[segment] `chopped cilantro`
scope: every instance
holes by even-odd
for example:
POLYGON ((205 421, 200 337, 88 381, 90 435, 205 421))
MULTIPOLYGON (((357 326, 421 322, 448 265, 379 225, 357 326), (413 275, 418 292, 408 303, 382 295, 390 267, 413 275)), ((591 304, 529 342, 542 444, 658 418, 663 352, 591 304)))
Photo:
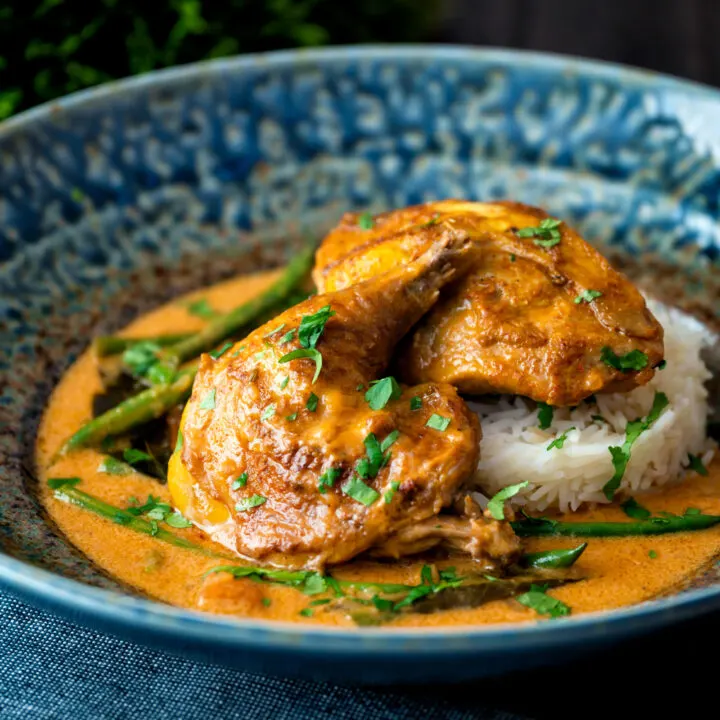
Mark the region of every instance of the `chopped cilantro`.
POLYGON ((385 453, 398 439, 400 434, 399 430, 394 430, 385 437, 380 446, 383 453, 385 453))
POLYGON ((322 334, 329 319, 337 313, 331 309, 331 305, 326 305, 315 313, 310 315, 306 315, 302 317, 298 332, 298 338, 302 347, 308 349, 314 349, 322 334))
POLYGON ((266 407, 261 416, 261 421, 265 421, 269 419, 275 415, 276 410, 275 405, 270 405, 266 407))
POLYGON ((649 549, 648 555, 650 559, 656 559, 658 556, 657 552, 655 550, 651 549, 650 551, 649 549))
POLYGON ((327 591, 327 584, 325 578, 318 573, 314 572, 307 576, 303 584, 302 591, 308 595, 316 595, 327 591))
POLYGON ((122 363, 130 372, 134 377, 144 377, 149 371, 158 361, 158 354, 162 348, 156 343, 152 341, 142 341, 129 346, 122 354, 122 363))
POLYGON ((214 388, 207 393, 199 405, 199 409, 208 410, 213 410, 216 406, 216 389, 214 388))
POLYGON ((430 428, 443 432, 448 428, 451 422, 451 419, 440 415, 435 413, 433 413, 428 419, 425 425, 430 428))
POLYGON ((373 382, 365 394, 365 400, 373 410, 383 410, 389 401, 399 399, 403 391, 393 376, 389 376, 373 382))
POLYGON ((371 601, 377 610, 381 612, 393 612, 395 603, 391 600, 375 595, 371 599, 371 601))
POLYGON ((555 448, 560 449, 564 448, 564 444, 567 439, 568 435, 571 431, 577 429, 573 426, 558 436, 547 446, 546 450, 548 451, 555 448))
POLYGON ((267 597, 263 597, 261 602, 265 608, 270 607, 272 603, 271 599, 267 597))
POLYGON ((410 407, 411 411, 416 411, 422 408, 422 398, 418 396, 414 396, 410 401, 410 407))
POLYGON ((322 356, 320 352, 314 348, 306 349, 299 348, 281 357, 278 362, 282 364, 297 359, 310 359, 314 361, 315 365, 315 372, 312 381, 313 385, 317 380, 321 372, 323 361, 322 356))
POLYGON ((247 472, 243 472, 232 484, 231 489, 236 490, 240 489, 246 486, 249 477, 247 472))
POLYGON ((700 457, 692 454, 688 454, 688 459, 689 463, 688 468, 702 476, 708 476, 708 471, 700 457))
POLYGON ((319 399, 317 395, 311 392, 311 393, 306 402, 306 409, 310 412, 315 412, 318 406, 319 399))
POLYGON ((299 611, 299 615, 303 616, 304 617, 312 617, 314 611, 310 608, 305 608, 299 611))
POLYGON ((358 218, 358 226, 363 230, 371 230, 374 226, 374 220, 373 215, 369 212, 363 212, 358 218))
POLYGON ((505 519, 504 507, 506 500, 512 498, 529 485, 528 480, 523 482, 505 487, 493 496, 488 502, 487 509, 495 520, 501 521, 505 519))
POLYGON ((560 243, 561 239, 561 234, 559 228, 563 221, 553 218, 545 218, 536 227, 527 227, 516 231, 516 235, 521 238, 535 238, 534 243, 539 246, 546 248, 550 248, 560 243))
POLYGON ((609 446, 613 466, 615 471, 612 477, 603 487, 603 491, 607 499, 611 500, 621 483, 631 455, 631 450, 638 437, 649 428, 658 418, 669 402, 665 393, 656 392, 651 410, 646 418, 628 422, 626 428, 626 437, 622 446, 609 446))
POLYGON ((574 300, 575 304, 579 304, 583 302, 590 304, 597 298, 601 297, 603 293, 602 292, 590 289, 586 289, 581 292, 574 300))
POLYGON ((170 514, 165 517, 165 522, 170 526, 177 529, 187 528, 192 527, 192 523, 188 520, 180 513, 176 511, 170 514))
POLYGON ((639 504, 634 498, 630 497, 622 503, 621 507, 627 516, 633 519, 640 520, 645 520, 651 517, 651 512, 646 508, 639 504))
POLYGON ((601 359, 607 365, 615 369, 627 372, 640 370, 646 367, 648 363, 648 358, 646 354, 641 351, 636 349, 629 352, 619 357, 609 346, 604 346, 601 350, 601 359))
POLYGON ((133 448, 128 448, 123 451, 123 457, 126 462, 131 465, 134 465, 140 462, 145 462, 152 461, 152 457, 149 453, 133 448))
POLYGON ((214 359, 218 359, 233 346, 232 342, 228 341, 219 348, 219 349, 209 352, 209 355, 214 359))
POLYGON ((330 488, 334 487, 335 483, 342 474, 342 469, 331 467, 320 476, 318 480, 318 489, 321 494, 323 494, 330 488))
POLYGON ((267 338, 271 337, 284 329, 286 325, 286 323, 281 323, 278 327, 271 331, 267 333, 264 337, 267 338))
POLYGON ((237 503, 235 507, 238 512, 246 512, 251 509, 258 507, 264 504, 267 500, 266 498, 257 494, 253 494, 250 498, 246 498, 237 503))
POLYGON ((359 477, 353 475, 342 487, 343 492, 350 497, 360 503, 368 507, 377 501, 380 496, 378 492, 364 483, 359 477))
POLYGON ((282 391, 286 388, 288 384, 290 379, 288 374, 280 383, 279 387, 282 391))
POLYGON ((295 412, 291 414, 286 416, 286 420, 290 422, 292 422, 296 421, 298 416, 298 412, 295 412))
POLYGON ((290 330, 284 334, 280 340, 280 344, 285 344, 291 341, 292 341, 293 338, 296 331, 295 329, 290 330))
POLYGON ((396 481, 392 481, 390 484, 390 489, 385 492, 383 496, 385 504, 390 504, 392 501, 396 493, 400 488, 400 483, 396 481))
POLYGON ((510 262, 512 263, 516 262, 516 255, 513 253, 511 253, 510 256, 510 262))
POLYGON ((543 430, 548 429, 552 425, 554 414, 554 408, 551 406, 543 402, 537 402, 538 414, 538 427, 543 430))
POLYGON ((132 471, 132 467, 125 463, 111 456, 108 456, 103 458, 98 467, 98 472, 114 475, 126 475, 132 471))
POLYGON ((532 585, 529 591, 518 596, 517 599, 520 603, 534 610, 538 613, 550 616, 551 618, 555 618, 569 615, 572 611, 566 604, 561 601, 546 594, 546 586, 532 585))
POLYGON ((198 300, 188 303, 186 306, 188 313, 206 320, 211 320, 217 317, 218 313, 212 308, 206 298, 202 298, 198 300))

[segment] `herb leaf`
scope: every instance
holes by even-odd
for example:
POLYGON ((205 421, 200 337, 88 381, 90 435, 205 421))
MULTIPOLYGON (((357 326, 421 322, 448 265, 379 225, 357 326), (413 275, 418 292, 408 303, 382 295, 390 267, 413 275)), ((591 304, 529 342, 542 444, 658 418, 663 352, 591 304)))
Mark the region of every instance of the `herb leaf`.
POLYGON ((98 472, 114 475, 126 475, 131 472, 134 468, 112 456, 105 456, 102 460, 97 468, 98 472))
POLYGON ((645 368, 648 364, 648 358, 646 354, 641 351, 636 349, 629 352, 619 357, 609 346, 604 346, 601 350, 601 360, 607 365, 613 368, 624 372, 637 371, 645 368))
POLYGON ((316 382, 320 374, 322 368, 323 362, 322 356, 320 352, 314 348, 306 349, 299 348, 284 355, 277 361, 282 364, 293 360, 306 358, 315 361, 315 372, 312 381, 313 385, 316 382))
POLYGON ((314 412, 317 410, 319 399, 316 394, 311 392, 306 403, 306 409, 310 412, 314 412))
POLYGON ((583 302, 590 304, 597 298, 601 297, 603 293, 602 292, 590 289, 586 289, 581 292, 574 300, 574 304, 579 304, 583 302))
POLYGON ((217 317, 219 313, 216 312, 210 305, 206 298, 202 298, 198 300, 188 303, 186 306, 188 313, 206 320, 211 320, 217 317))
POLYGON ((569 433, 577 428, 573 426, 554 439, 547 447, 546 450, 548 451, 554 448, 562 449, 569 433))
POLYGON ((216 405, 216 389, 214 388, 207 393, 199 405, 199 409, 208 410, 215 409, 216 405))
POLYGON ((516 231, 516 235, 521 238, 535 238, 534 243, 539 246, 546 248, 550 248, 560 243, 561 239, 561 234, 559 228, 563 221, 553 218, 545 218, 536 227, 527 227, 516 231))
POLYGON ((192 523, 187 519, 179 512, 175 511, 175 512, 170 514, 165 517, 165 522, 170 526, 177 529, 187 528, 192 527, 192 523))
POLYGON ((544 430, 549 428, 552 425, 554 413, 554 408, 551 406, 543 402, 537 402, 538 412, 538 424, 539 428, 544 430))
POLYGON ((232 483, 231 488, 233 490, 237 490, 242 488, 246 486, 249 476, 247 472, 244 472, 232 483))
POLYGON ((399 430, 394 430, 385 437, 381 444, 381 451, 384 453, 396 442, 400 434, 399 430))
POLYGON ((561 601, 546 594, 546 588, 543 586, 532 585, 529 591, 518 596, 517 599, 520 603, 534 610, 538 613, 550 616, 551 618, 555 618, 569 615, 572 611, 566 604, 561 601))
POLYGON ((359 216, 358 221, 358 226, 363 230, 371 230, 374 226, 374 219, 372 213, 368 212, 364 212, 359 216))
POLYGON ((451 422, 451 419, 440 415, 439 414, 433 413, 428 419, 425 425, 430 428, 443 432, 448 428, 451 422))
POLYGON ((390 484, 390 489, 385 492, 383 496, 385 504, 390 504, 392 501, 396 493, 400 488, 400 483, 396 481, 392 481, 390 484))
POLYGON ((516 495, 530 484, 527 480, 523 482, 505 487, 493 496, 488 503, 487 508, 491 515, 496 520, 501 521, 505 519, 504 507, 505 501, 516 495))
POLYGON ((267 500, 266 498, 257 494, 255 494, 250 497, 242 500, 236 504, 235 509, 239 512, 246 512, 251 509, 258 507, 264 504, 267 500))
POLYGON ((331 467, 320 476, 318 480, 318 489, 321 494, 323 494, 330 488, 334 487, 335 483, 342 474, 342 469, 331 467))
POLYGON ((127 348, 122 355, 122 363, 130 372, 134 377, 141 377, 145 376, 152 366, 158 362, 158 354, 162 349, 159 344, 152 341, 141 341, 127 348))
POLYGON ((628 422, 626 429, 626 437, 622 446, 613 446, 609 448, 615 473, 603 488, 603 492, 608 500, 611 500, 621 483, 629 461, 631 457, 631 450, 638 437, 650 427, 659 417, 664 409, 669 403, 667 396, 662 392, 656 392, 650 412, 646 418, 628 422))
POLYGON ((145 462, 152 461, 152 456, 146 452, 133 448, 126 448, 123 452, 123 457, 126 462, 131 465, 134 465, 140 462, 145 462))
POLYGON ((645 520, 651 517, 651 512, 646 508, 639 504, 634 498, 630 497, 621 504, 622 509, 628 517, 638 520, 645 520))
POLYGON ((410 407, 411 411, 416 411, 422 408, 422 398, 418 396, 414 396, 410 401, 410 407))
POLYGON ((373 382, 365 394, 365 399, 372 410, 382 410, 392 400, 398 400, 401 396, 402 390, 394 377, 390 376, 373 382))
POLYGON ((266 407, 261 416, 261 421, 265 421, 269 419, 275 415, 276 409, 275 405, 270 405, 266 407))
POLYGON ((688 454, 688 460, 689 462, 688 469, 692 470, 702 476, 708 476, 708 471, 700 457, 692 454, 688 454))
POLYGON ((375 503, 381 495, 375 490, 367 485, 357 476, 353 475, 348 481, 341 486, 344 493, 358 502, 368 507, 375 503))
POLYGON ((311 349, 315 348, 322 334, 329 319, 337 313, 332 310, 330 304, 322 308, 315 313, 310 315, 306 315, 302 317, 298 332, 298 338, 302 348, 311 349))

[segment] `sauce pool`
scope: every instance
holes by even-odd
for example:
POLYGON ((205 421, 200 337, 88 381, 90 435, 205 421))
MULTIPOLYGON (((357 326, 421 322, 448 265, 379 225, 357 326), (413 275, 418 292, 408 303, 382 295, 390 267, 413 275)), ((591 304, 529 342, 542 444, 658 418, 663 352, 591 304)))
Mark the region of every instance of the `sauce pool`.
MULTIPOLYGON (((91 418, 93 394, 103 391, 94 356, 86 351, 66 373, 52 395, 40 426, 36 450, 42 501, 53 520, 73 544, 107 572, 152 598, 185 608, 268 619, 353 626, 353 621, 342 613, 318 610, 310 617, 299 614, 308 604, 308 597, 294 589, 232 578, 228 573, 205 574, 225 561, 164 543, 56 499, 46 480, 51 477, 81 477, 81 489, 114 505, 126 508, 132 496, 143 502, 149 494, 170 503, 167 486, 139 473, 112 475, 97 470, 104 456, 97 450, 83 449, 50 463, 63 442, 91 418)), ((586 579, 553 590, 551 594, 569 605, 574 614, 618 608, 670 593, 693 580, 720 555, 720 525, 708 530, 648 537, 610 538, 588 538, 588 548, 575 566, 586 579)), ((206 322, 188 312, 188 303, 204 298, 215 311, 226 311, 262 292, 279 276, 279 270, 229 280, 170 303, 137 319, 120 333, 132 338, 200 330, 206 322)), ((708 514, 720 514, 720 460, 716 457, 705 478, 692 474, 682 482, 637 499, 653 513, 664 511, 681 514, 690 506, 708 514)), ((422 626, 471 625, 538 620, 536 613, 513 599, 493 601, 477 608, 403 615, 392 621, 392 626, 422 626)), ((337 577, 355 580, 419 584, 421 563, 406 562, 379 566, 358 561, 332 571, 337 577)), ((569 520, 629 520, 618 506, 605 506, 566 515, 569 520)), ((526 540, 526 552, 575 547, 582 539, 549 537, 526 540)), ((225 555, 227 551, 208 540, 198 529, 172 529, 172 531, 225 555)))

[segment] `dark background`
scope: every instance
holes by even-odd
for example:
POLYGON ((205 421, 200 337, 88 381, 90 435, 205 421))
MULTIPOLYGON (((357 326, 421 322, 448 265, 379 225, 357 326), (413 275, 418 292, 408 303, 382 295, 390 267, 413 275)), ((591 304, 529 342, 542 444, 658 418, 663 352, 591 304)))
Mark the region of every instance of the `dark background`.
POLYGON ((0 0, 0 119, 44 101, 115 78, 202 59, 283 48, 374 42, 444 42, 535 49, 609 60, 648 68, 720 86, 720 3, 716 0, 357 0, 177 0, 0 0))

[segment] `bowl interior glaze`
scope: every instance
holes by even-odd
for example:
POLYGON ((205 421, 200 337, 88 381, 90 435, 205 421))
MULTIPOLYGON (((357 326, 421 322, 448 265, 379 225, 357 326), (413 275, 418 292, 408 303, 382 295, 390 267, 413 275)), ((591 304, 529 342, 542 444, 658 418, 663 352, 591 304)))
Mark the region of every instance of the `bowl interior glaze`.
MULTIPOLYGON (((57 534, 35 500, 32 451, 39 416, 57 378, 97 332, 117 329, 137 314, 174 296, 227 276, 285 262, 306 235, 318 237, 347 209, 379 210, 441 198, 514 199, 541 206, 574 225, 656 295, 688 309, 716 329, 720 323, 720 138, 720 93, 659 75, 614 66, 542 55, 443 47, 367 47, 280 53, 199 64, 148 75, 81 93, 18 116, 0 130, 0 582, 33 602, 78 617, 81 621, 167 648, 244 666, 277 653, 295 659, 306 674, 326 662, 331 677, 344 675, 331 661, 341 655, 352 664, 413 651, 417 659, 474 657, 469 676, 521 665, 529 649, 619 637, 720 605, 720 581, 713 572, 679 595, 625 611, 524 628, 438 632, 432 644, 419 634, 376 631, 333 633, 201 616, 143 600, 96 568, 57 534)), ((412 667, 387 664, 375 681, 407 679, 412 667)), ((412 679, 444 677, 443 667, 426 665, 424 676, 416 667, 412 679)))

